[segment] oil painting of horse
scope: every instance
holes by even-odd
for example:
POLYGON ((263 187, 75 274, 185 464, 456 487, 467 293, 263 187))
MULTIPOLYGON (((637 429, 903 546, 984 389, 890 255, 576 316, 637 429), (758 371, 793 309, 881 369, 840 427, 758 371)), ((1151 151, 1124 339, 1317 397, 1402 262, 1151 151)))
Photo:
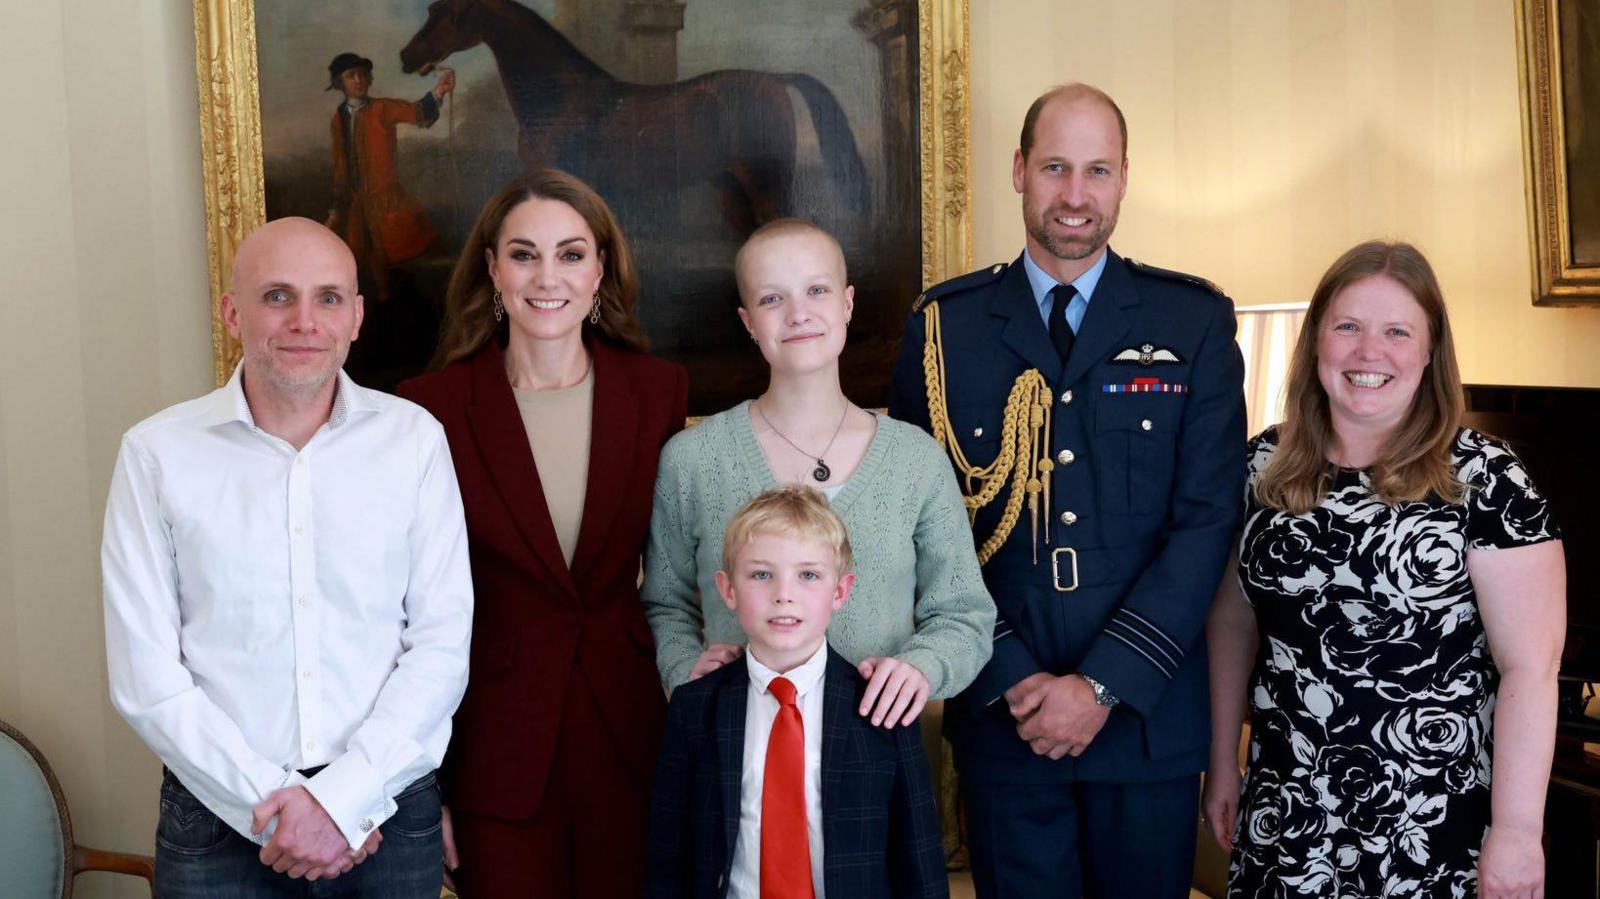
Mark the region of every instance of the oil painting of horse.
POLYGON ((357 380, 383 389, 424 368, 431 352, 449 271, 481 204, 502 181, 529 167, 554 166, 590 182, 612 205, 636 253, 643 285, 639 311, 655 352, 690 368, 692 415, 713 412, 762 390, 765 368, 738 324, 731 260, 743 238, 762 223, 784 215, 810 218, 837 236, 845 249, 857 305, 844 362, 846 389, 862 405, 883 405, 895 342, 921 278, 915 40, 887 40, 872 27, 886 5, 914 18, 918 3, 896 0, 653 0, 347 0, 335 5, 288 0, 256 4, 266 216, 300 215, 336 222, 358 254, 369 317, 347 367, 357 380), (350 109, 367 102, 392 111, 387 134, 369 138, 387 154, 381 169, 417 223, 406 253, 382 252, 385 233, 350 225, 351 183, 369 183, 376 175, 356 171, 350 109), (365 83, 347 74, 365 64, 365 83))

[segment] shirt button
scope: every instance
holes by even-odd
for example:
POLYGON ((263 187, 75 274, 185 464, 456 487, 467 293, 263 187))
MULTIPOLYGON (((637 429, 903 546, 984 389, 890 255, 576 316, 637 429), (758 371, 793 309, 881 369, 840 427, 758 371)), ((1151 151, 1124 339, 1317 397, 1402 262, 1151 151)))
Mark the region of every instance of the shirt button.
POLYGON ((307 751, 314 751, 316 747, 316 742, 313 740, 307 740, 304 745, 307 751))
POLYGON ((1062 465, 1071 465, 1075 460, 1075 455, 1070 449, 1063 449, 1057 456, 1058 462, 1062 465))
POLYGON ((1075 524, 1077 520, 1077 517, 1075 513, 1070 511, 1064 511, 1060 516, 1060 520, 1063 525, 1071 526, 1075 524))
POLYGON ((360 828, 363 833, 369 833, 374 829, 374 825, 370 818, 362 821, 360 825, 360 828))
POLYGON ((1148 419, 1141 420, 1141 428, 1146 431, 1150 431, 1153 426, 1152 421, 1148 419))
POLYGON ((304 607, 308 605, 308 598, 302 594, 297 600, 298 605, 304 607))
POLYGON ((303 456, 296 456, 296 465, 302 466, 305 464, 303 456))
POLYGON ((1060 402, 1063 404, 1070 404, 1073 400, 1073 392, 1070 390, 1065 390, 1060 397, 1060 402))
POLYGON ((294 533, 297 535, 302 535, 304 530, 302 525, 294 525, 294 533))
POLYGON ((307 670, 303 672, 303 679, 308 680, 312 679, 313 675, 313 671, 307 670))

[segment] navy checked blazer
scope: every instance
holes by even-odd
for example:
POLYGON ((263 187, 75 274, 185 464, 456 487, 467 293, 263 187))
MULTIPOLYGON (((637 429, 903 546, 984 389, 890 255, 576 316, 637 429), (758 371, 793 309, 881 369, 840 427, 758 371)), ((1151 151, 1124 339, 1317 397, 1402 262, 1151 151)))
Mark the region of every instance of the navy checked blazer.
MULTIPOLYGON (((829 899, 948 899, 948 880, 930 772, 918 725, 884 730, 856 713, 867 682, 830 646, 824 676, 821 800, 824 853, 824 890, 829 899)), ((750 677, 743 657, 674 691, 652 797, 646 896, 652 899, 707 899, 726 896, 738 830, 746 703, 750 677)))
MULTIPOLYGON (((1245 476, 1243 370, 1232 303, 1204 279, 1134 263, 1107 250, 1107 262, 1064 366, 1050 341, 1021 260, 962 276, 929 289, 917 306, 939 301, 948 414, 953 433, 972 465, 988 465, 1000 452, 1004 407, 1016 378, 1036 368, 1051 385, 1050 508, 1043 510, 1037 548, 1024 507, 1022 519, 983 570, 998 612, 991 660, 964 694, 946 705, 945 725, 963 777, 1011 783, 1134 782, 1173 778, 1205 769, 1210 729, 1204 623, 1238 526, 1245 476), (1037 672, 1092 676, 1122 701, 1082 756, 1054 761, 1037 755, 1019 738, 1002 693, 1037 672)), ((925 319, 919 310, 908 321, 888 406, 891 416, 930 428, 923 362, 925 319)), ((979 542, 995 531, 1010 485, 975 517, 979 542)))

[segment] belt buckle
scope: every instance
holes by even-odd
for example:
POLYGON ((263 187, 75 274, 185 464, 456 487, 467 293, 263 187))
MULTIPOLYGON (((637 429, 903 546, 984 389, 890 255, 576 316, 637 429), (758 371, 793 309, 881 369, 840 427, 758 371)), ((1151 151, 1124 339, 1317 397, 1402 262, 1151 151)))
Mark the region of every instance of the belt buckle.
POLYGON ((1051 558, 1053 586, 1057 592, 1073 592, 1079 587, 1079 580, 1076 550, 1070 547, 1060 547, 1052 551, 1051 558), (1071 584, 1064 587, 1061 577, 1061 558, 1063 553, 1068 555, 1070 563, 1071 584))

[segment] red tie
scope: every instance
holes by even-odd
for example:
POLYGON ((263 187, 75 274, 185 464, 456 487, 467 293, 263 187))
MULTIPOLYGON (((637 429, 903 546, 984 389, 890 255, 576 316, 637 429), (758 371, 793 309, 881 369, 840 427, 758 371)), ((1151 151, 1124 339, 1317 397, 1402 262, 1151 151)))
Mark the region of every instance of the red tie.
POLYGON ((781 676, 770 681, 768 690, 781 705, 771 730, 766 754, 762 806, 760 873, 760 899, 814 899, 804 786, 805 778, 804 726, 796 701, 796 690, 793 684, 781 676))

